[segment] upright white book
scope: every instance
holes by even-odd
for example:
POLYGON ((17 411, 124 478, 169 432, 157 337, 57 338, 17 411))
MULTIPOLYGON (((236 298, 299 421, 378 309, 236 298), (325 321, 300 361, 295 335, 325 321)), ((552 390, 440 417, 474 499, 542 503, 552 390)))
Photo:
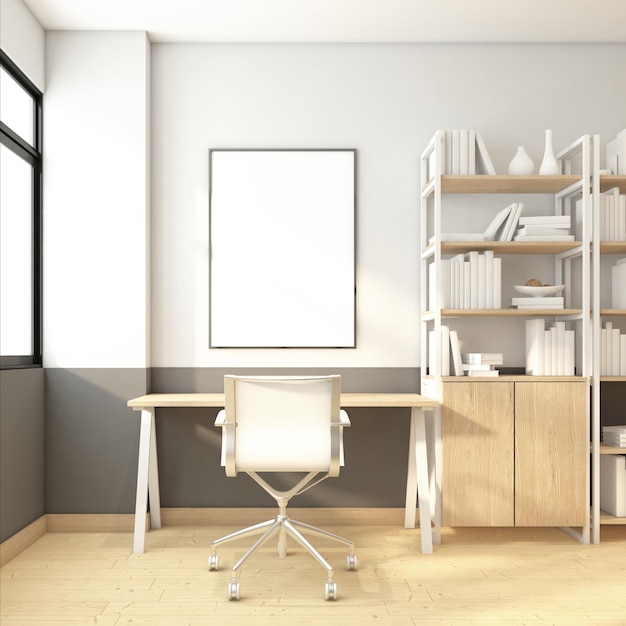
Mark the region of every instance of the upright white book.
POLYGON ((487 241, 500 240, 499 236, 515 203, 514 203, 499 211, 484 231, 484 240, 487 241))
POLYGON ((565 376, 575 376, 575 330, 567 330, 565 333, 565 376))
POLYGON ((559 357, 560 351, 559 340, 556 326, 554 326, 550 329, 551 341, 552 355, 551 366, 551 376, 559 375, 559 357))
POLYGON ((614 175, 626 175, 626 128, 617 134, 616 138, 606 143, 606 167, 610 169, 614 175))
POLYGON ((476 132, 475 136, 477 152, 477 173, 479 169, 482 173, 495 176, 496 172, 488 152, 486 145, 480 132, 476 132))
POLYGON ((544 343, 543 347, 544 351, 544 368, 543 375, 548 376, 556 375, 554 374, 557 373, 553 371, 553 349, 552 334, 551 329, 544 330, 544 343))
POLYGON ((458 334, 456 330, 450 330, 449 334, 450 340, 450 346, 452 357, 452 371, 455 376, 463 376, 464 374, 462 363, 462 359, 460 347, 460 343, 458 338, 458 334))
POLYGON ((478 309, 486 309, 486 269, 485 254, 478 254, 478 309))
POLYGON ((619 376, 620 368, 620 328, 614 328, 611 335, 610 339, 611 347, 611 362, 610 366, 611 376, 619 376))
POLYGON ((566 364, 566 333, 565 322, 557 321, 554 325, 556 336, 557 351, 556 360, 556 375, 561 376, 565 376, 566 364))
POLYGON ((469 263, 470 269, 470 309, 478 309, 478 284, 479 280, 478 275, 479 271, 478 260, 479 255, 478 251, 471 251, 466 254, 466 259, 469 263))
MULTIPOLYGON (((439 337, 441 362, 440 376, 448 376, 450 372, 450 355, 449 328, 447 327, 441 326, 441 331, 439 337)), ((429 374, 434 375, 436 371, 436 334, 434 330, 428 332, 428 360, 429 374)))
POLYGON ((494 253, 491 249, 484 252, 485 260, 485 309, 494 309, 494 253))
POLYGON ((514 236, 515 230, 517 227, 523 208, 523 203, 520 202, 511 212, 507 221, 502 237, 502 241, 512 241, 514 236))
POLYGON ((460 174, 460 132, 457 128, 451 131, 452 135, 452 174, 456 175, 460 174))
POLYGON ((476 134, 474 130, 471 129, 467 132, 469 133, 468 146, 468 174, 472 175, 476 174, 476 141, 475 136, 476 134))
POLYGON ((469 129, 461 129, 459 132, 459 174, 464 175, 469 175, 469 129))
POLYGON ((493 274, 494 292, 493 301, 494 299, 493 309, 502 309, 501 284, 501 271, 502 259, 499 257, 494 257, 494 270, 493 274))
POLYGON ((626 258, 624 259, 620 259, 612 268, 612 308, 617 309, 626 309, 626 258))
POLYGON ((544 375, 545 329, 545 321, 541 318, 526 320, 526 374, 530 375, 539 376, 544 375))
POLYGON ((464 304, 463 308, 467 309, 471 309, 471 283, 470 262, 466 260, 463 262, 464 288, 464 292, 463 296, 464 304))
POLYGON ((604 512, 617 517, 626 517, 626 457, 622 455, 600 455, 600 507, 604 512))
POLYGON ((441 325, 441 376, 450 376, 450 330, 448 326, 441 325))
POLYGON ((622 334, 620 337, 620 367, 619 376, 626 376, 626 334, 622 334))

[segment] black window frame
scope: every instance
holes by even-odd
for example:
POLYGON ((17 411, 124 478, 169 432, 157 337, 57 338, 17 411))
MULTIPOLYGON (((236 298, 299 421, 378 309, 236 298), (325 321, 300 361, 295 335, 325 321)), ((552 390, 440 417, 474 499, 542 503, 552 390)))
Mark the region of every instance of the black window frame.
POLYGON ((0 356, 0 369, 12 369, 42 367, 42 310, 42 218, 43 194, 43 94, 26 76, 4 51, 0 49, 0 66, 33 98, 33 145, 31 145, 0 120, 0 142, 13 152, 33 166, 32 211, 33 236, 32 245, 33 264, 32 283, 32 354, 25 355, 0 356))

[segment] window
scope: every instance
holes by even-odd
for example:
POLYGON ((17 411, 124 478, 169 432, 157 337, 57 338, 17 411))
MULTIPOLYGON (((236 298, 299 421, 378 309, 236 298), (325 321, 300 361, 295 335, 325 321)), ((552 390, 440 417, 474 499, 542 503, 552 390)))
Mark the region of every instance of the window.
POLYGON ((41 217, 42 195, 42 96, 38 89, 26 78, 5 53, 0 50, 0 365, 3 369, 41 365, 41 217))

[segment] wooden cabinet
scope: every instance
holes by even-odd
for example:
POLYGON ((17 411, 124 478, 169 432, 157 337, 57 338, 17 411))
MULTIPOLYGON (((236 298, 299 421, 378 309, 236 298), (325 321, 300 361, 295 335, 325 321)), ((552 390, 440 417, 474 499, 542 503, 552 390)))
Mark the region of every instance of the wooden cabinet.
POLYGON ((585 380, 560 378, 528 381, 528 377, 501 376, 498 381, 454 381, 447 378, 443 384, 442 430, 443 434, 443 526, 584 526, 588 517, 586 479, 588 386, 585 380))

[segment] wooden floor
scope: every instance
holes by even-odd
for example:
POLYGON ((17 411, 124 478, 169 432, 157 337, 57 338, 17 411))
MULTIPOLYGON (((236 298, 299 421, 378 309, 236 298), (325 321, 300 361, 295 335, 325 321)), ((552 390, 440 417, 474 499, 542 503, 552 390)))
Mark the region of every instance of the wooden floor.
POLYGON ((210 572, 206 567, 210 541, 234 528, 178 526, 149 532, 145 555, 132 555, 132 535, 124 533, 49 533, 0 569, 1 625, 29 624, 184 625, 256 625, 293 624, 412 626, 434 624, 466 625, 553 624, 572 626, 596 624, 626 626, 626 526, 603 526, 601 545, 583 545, 557 529, 444 529, 443 540, 432 555, 419 554, 419 530, 374 526, 346 526, 331 529, 354 540, 359 571, 345 571, 345 551, 323 540, 313 541, 334 565, 339 599, 334 602, 323 602, 325 571, 298 547, 285 559, 278 559, 273 548, 258 553, 241 571, 241 601, 228 602, 229 568, 250 540, 220 549, 220 572, 210 572))

